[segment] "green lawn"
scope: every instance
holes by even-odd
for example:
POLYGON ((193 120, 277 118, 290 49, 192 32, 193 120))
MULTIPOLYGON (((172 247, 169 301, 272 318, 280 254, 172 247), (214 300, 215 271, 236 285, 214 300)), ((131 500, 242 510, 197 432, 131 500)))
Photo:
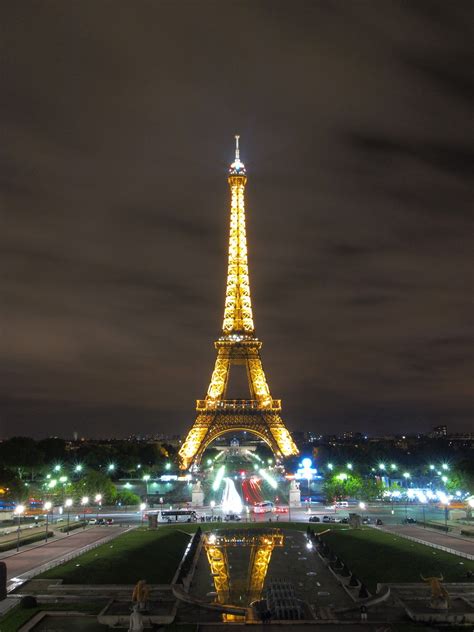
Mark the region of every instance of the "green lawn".
POLYGON ((39 578, 62 578, 66 584, 134 584, 140 579, 146 579, 148 583, 170 583, 191 537, 181 529, 166 526, 154 531, 135 529, 68 562, 40 575, 39 578))
POLYGON ((426 576, 443 574, 445 581, 450 582, 466 581, 466 570, 474 571, 474 562, 433 548, 415 543, 392 534, 385 533, 371 528, 366 529, 334 530, 323 536, 324 540, 331 548, 368 587, 373 593, 377 582, 420 582, 420 573, 426 576))

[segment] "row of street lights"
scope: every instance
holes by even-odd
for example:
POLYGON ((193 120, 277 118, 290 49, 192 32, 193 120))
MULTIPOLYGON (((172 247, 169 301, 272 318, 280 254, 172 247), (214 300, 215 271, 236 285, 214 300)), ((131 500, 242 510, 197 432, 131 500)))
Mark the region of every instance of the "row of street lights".
MULTIPOLYGON (((69 536, 70 528, 70 513, 73 506, 74 502, 72 498, 67 498, 64 502, 64 507, 67 511, 67 525, 66 532, 69 536)), ((43 508, 46 512, 46 543, 48 539, 48 526, 49 514, 53 506, 51 501, 46 501, 43 506, 43 508)), ((90 500, 88 496, 83 496, 80 503, 83 508, 83 529, 85 529, 86 524, 85 520, 86 512, 86 508, 90 500)), ((97 513, 96 518, 97 520, 100 509, 102 501, 102 494, 99 493, 95 495, 94 500, 97 505, 97 513)))

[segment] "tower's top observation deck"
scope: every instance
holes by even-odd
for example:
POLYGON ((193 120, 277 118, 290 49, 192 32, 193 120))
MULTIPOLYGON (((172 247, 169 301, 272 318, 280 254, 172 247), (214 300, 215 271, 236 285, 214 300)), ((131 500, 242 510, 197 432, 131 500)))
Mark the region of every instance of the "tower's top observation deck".
POLYGON ((230 166, 229 171, 229 175, 235 176, 236 175, 241 176, 245 176, 246 172, 244 163, 240 161, 239 141, 240 135, 235 135, 236 146, 235 149, 235 158, 234 162, 230 166))

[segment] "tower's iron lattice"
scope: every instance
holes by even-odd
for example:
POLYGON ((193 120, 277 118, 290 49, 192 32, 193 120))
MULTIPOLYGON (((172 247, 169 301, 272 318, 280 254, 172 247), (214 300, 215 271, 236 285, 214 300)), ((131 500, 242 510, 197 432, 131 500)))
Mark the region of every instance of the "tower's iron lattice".
POLYGON ((245 187, 247 180, 245 165, 240 161, 238 139, 237 135, 235 160, 230 166, 228 179, 231 193, 231 208, 227 283, 222 334, 215 344, 217 358, 206 397, 196 403, 197 416, 179 452, 181 468, 186 469, 193 463, 198 464, 207 446, 218 437, 231 431, 247 431, 256 435, 269 445, 276 457, 296 455, 298 450, 281 418, 281 400, 272 399, 260 357, 261 342, 255 334, 250 291, 248 267, 245 210, 245 187), (251 399, 225 399, 231 365, 245 364, 251 399))

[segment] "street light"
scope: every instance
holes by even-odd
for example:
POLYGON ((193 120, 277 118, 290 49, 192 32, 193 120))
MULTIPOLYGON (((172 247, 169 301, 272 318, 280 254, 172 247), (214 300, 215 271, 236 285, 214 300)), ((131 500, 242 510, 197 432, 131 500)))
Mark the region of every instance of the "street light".
POLYGON ((89 502, 89 498, 88 496, 84 496, 81 500, 81 504, 83 507, 83 528, 84 530, 86 525, 85 520, 86 506, 89 502))
POLYGON ((332 463, 328 463, 327 466, 329 470, 333 470, 333 466, 334 467, 332 463))
POLYGON ((102 494, 99 493, 95 495, 95 502, 97 503, 96 520, 97 522, 101 505, 102 498, 102 494))
POLYGON ((390 466, 393 471, 395 471, 397 469, 397 465, 394 463, 392 463, 391 466, 390 466))
POLYGON ((71 498, 67 498, 69 499, 66 499, 64 504, 67 509, 67 535, 69 535, 70 515, 70 509, 73 503, 73 501, 71 498))
POLYGON ((48 525, 49 511, 51 511, 52 507, 52 502, 48 501, 46 501, 43 507, 46 512, 46 525, 45 540, 47 544, 48 538, 48 525))
POLYGON ((445 463, 442 464, 442 469, 446 471, 449 470, 449 465, 445 463))
POLYGON ((352 471, 353 467, 352 463, 347 463, 347 467, 350 471, 351 469, 352 471))
POLYGON ((21 525, 21 515, 23 514, 25 510, 25 506, 21 504, 20 504, 15 507, 14 513, 18 516, 17 542, 17 553, 19 550, 20 539, 21 525))
POLYGON ((385 471, 385 465, 384 463, 380 463, 379 465, 379 469, 383 471, 384 469, 385 471))
POLYGON ((143 526, 144 512, 147 506, 147 504, 143 502, 143 503, 140 504, 141 518, 141 526, 143 526))
POLYGON ((150 476, 149 474, 145 474, 142 478, 146 485, 146 495, 147 497, 149 492, 148 485, 148 481, 150 480, 150 476))
POLYGON ((75 472, 78 473, 82 471, 83 467, 81 464, 79 464, 75 466, 75 472))
POLYGON ((448 523, 449 509, 449 500, 446 500, 448 501, 444 504, 445 514, 445 528, 446 534, 448 531, 448 526, 447 521, 448 523))
POLYGON ((364 502, 359 502, 359 507, 361 510, 365 510, 366 508, 366 503, 364 502))

